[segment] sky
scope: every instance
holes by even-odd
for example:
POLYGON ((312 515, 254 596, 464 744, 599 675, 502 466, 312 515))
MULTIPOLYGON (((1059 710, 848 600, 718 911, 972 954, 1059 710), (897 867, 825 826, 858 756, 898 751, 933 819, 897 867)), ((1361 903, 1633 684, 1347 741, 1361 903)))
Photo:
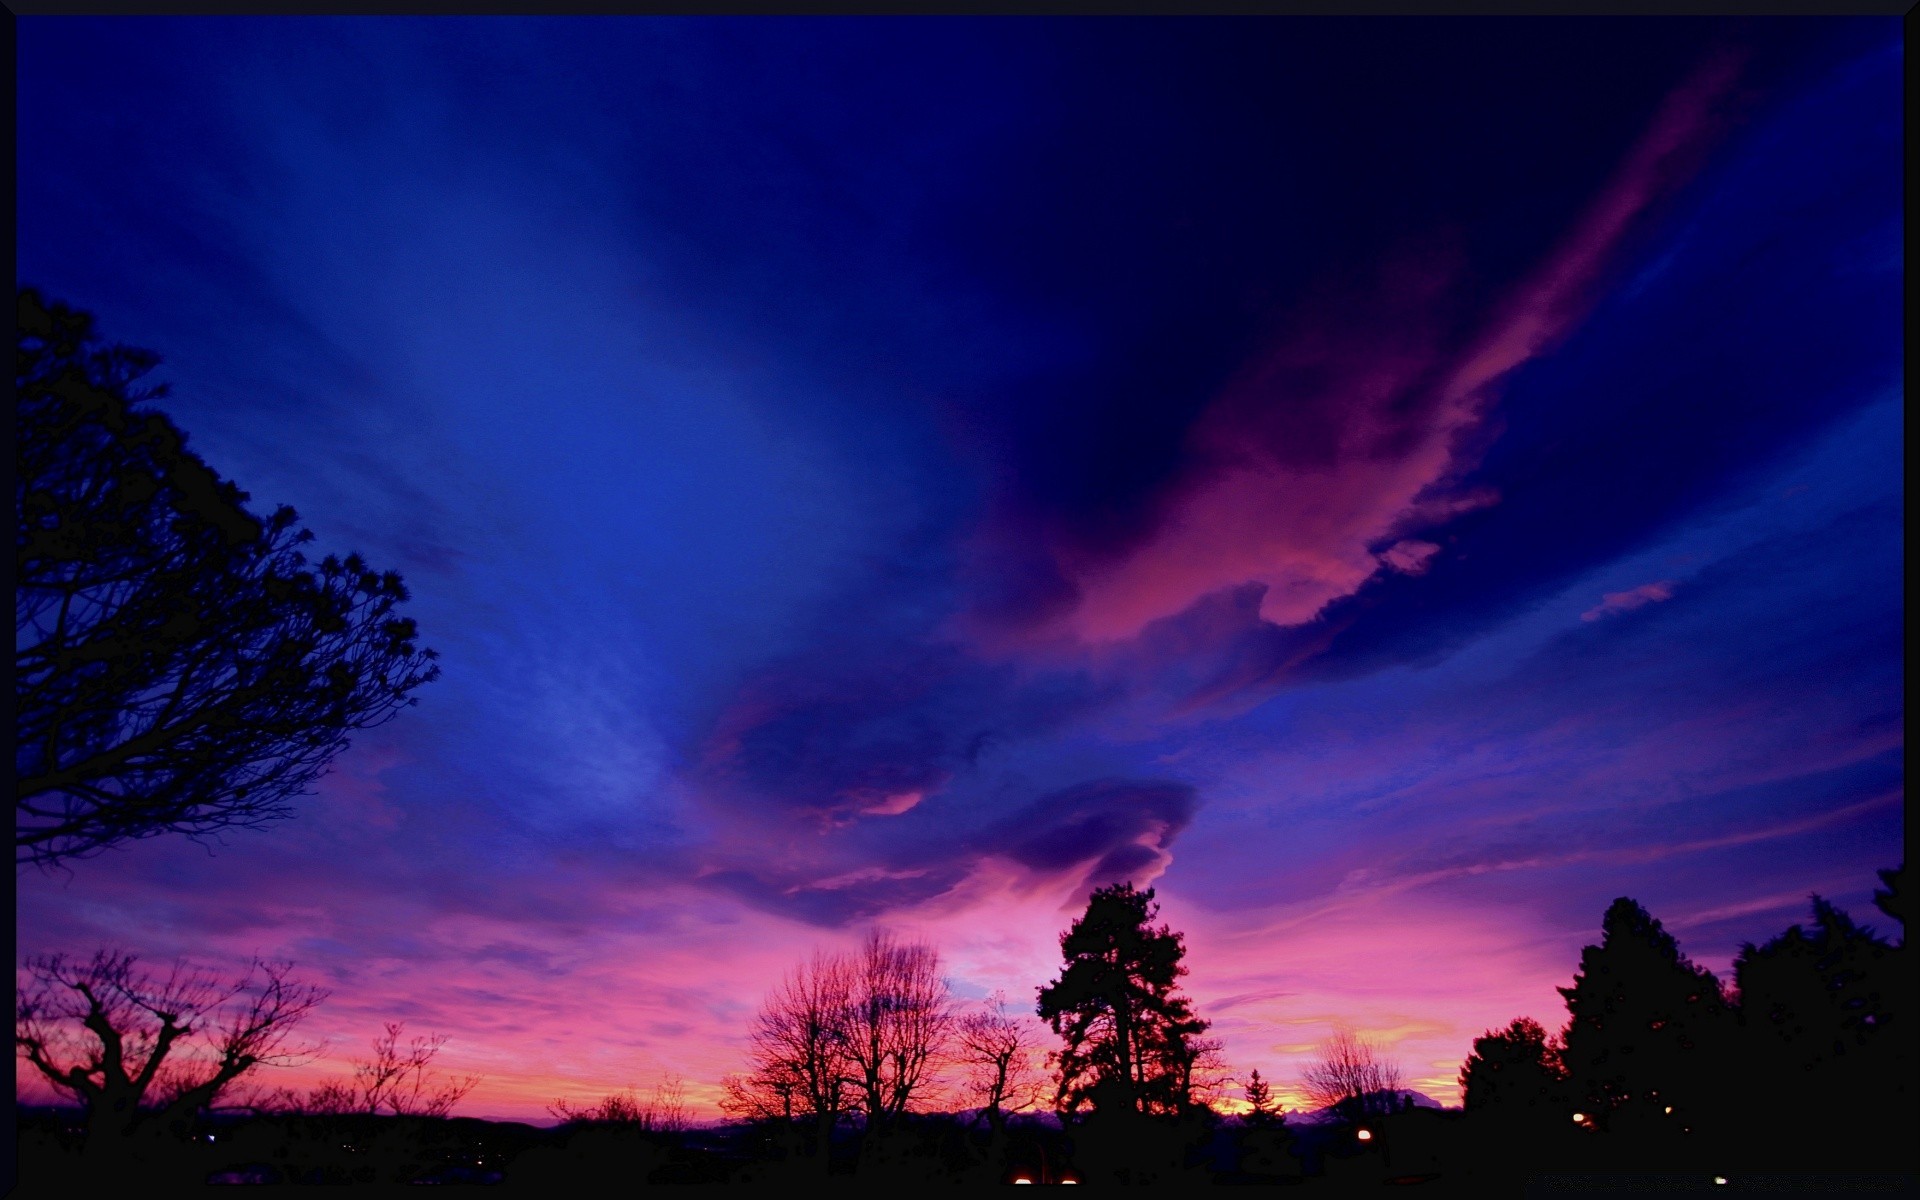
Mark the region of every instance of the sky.
POLYGON ((285 958, 332 995, 306 1025, 319 1056, 262 1082, 300 1086, 343 1071, 389 1019, 445 1036, 444 1066, 484 1077, 460 1112, 518 1119, 675 1073, 708 1116, 768 988, 814 948, 848 948, 873 925, 936 943, 963 1002, 1001 990, 1019 1007, 1059 970, 1057 939, 1096 885, 1149 884, 1188 948, 1186 986, 1237 1075, 1258 1067, 1290 1101, 1316 1045, 1342 1023, 1376 1039, 1416 1088, 1448 1104, 1473 1037, 1525 1014, 1561 1026, 1560 996, 1613 897, 1635 897, 1713 970, 1803 916, 1812 891, 1873 922, 1874 872, 1902 858, 1900 32, 1894 19, 26 18, 18 22, 18 280, 95 314, 106 337, 160 352, 167 410, 259 509, 291 503, 325 550, 400 571, 443 673, 398 720, 359 735, 288 821, 206 845, 167 836, 17 879, 19 954, 124 946, 154 961, 285 958))

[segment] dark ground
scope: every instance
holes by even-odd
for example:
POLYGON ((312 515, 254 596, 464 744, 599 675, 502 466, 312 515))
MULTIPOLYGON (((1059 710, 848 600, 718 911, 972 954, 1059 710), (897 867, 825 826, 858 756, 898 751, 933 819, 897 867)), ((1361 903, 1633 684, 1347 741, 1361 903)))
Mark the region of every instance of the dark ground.
POLYGON ((1221 1184, 1295 1188, 1322 1195, 1412 1185, 1439 1194, 1534 1196, 1762 1191, 1773 1195, 1920 1194, 1908 1143, 1846 1158, 1811 1146, 1775 1145, 1769 1163, 1733 1162, 1727 1149, 1588 1134, 1490 1127, 1453 1111, 1415 1110, 1374 1120, 1364 1143, 1348 1124, 1251 1127, 1203 1114, 1181 1121, 1092 1122, 1068 1129, 1041 1119, 1017 1120, 997 1136, 980 1124, 940 1115, 914 1118, 882 1138, 846 1128, 835 1135, 826 1163, 810 1152, 802 1130, 771 1125, 736 1125, 667 1133, 617 1127, 569 1126, 546 1130, 521 1123, 352 1116, 213 1116, 182 1138, 153 1137, 104 1153, 88 1150, 77 1112, 21 1108, 19 1195, 65 1194, 94 1186, 172 1187, 222 1183, 531 1185, 566 1193, 669 1184, 815 1185, 825 1177, 843 1185, 968 1184, 1081 1182, 1170 1186, 1221 1184))

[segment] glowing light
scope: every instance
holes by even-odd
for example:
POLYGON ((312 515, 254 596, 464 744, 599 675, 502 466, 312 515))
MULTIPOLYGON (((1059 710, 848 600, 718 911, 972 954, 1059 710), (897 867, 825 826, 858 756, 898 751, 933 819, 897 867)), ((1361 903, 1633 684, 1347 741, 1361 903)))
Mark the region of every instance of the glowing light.
POLYGON ((1579 1112, 1572 1113, 1572 1121, 1577 1124, 1583 1124, 1587 1119, 1586 1114, 1579 1112))
POLYGON ((1715 1175, 1713 1178, 1713 1182, 1717 1185, 1725 1185, 1729 1182, 1725 1176, 1715 1175))
POLYGON ((1669 1105, 1670 1106, 1665 1106, 1664 1112, 1670 1115, 1673 1111, 1673 1107, 1669 1105))
POLYGON ((1371 1140, 1373 1135, 1369 1130, 1363 1128, 1356 1131, 1356 1138, 1361 1141, 1367 1141, 1371 1140))
POLYGON ((1033 1183, 1032 1179, 1022 1176, 1015 1178, 1012 1182, 1017 1185, 1025 1184, 1029 1185, 1033 1183))

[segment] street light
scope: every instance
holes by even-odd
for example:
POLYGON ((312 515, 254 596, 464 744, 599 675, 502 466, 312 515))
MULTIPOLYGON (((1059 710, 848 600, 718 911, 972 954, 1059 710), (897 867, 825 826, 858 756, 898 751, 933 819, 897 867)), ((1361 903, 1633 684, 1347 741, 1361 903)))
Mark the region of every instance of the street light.
POLYGON ((1587 1120, 1587 1115, 1582 1112, 1573 1112, 1572 1119, 1575 1124, 1584 1124, 1587 1120))
POLYGON ((1365 1128, 1361 1128, 1356 1131, 1356 1139, 1363 1142, 1372 1140, 1373 1135, 1371 1131, 1365 1128))

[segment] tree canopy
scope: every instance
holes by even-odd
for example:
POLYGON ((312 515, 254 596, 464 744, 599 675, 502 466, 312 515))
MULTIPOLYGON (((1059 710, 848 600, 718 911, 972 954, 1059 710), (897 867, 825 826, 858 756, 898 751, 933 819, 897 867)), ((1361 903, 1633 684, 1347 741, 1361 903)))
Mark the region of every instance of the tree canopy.
POLYGON ((409 596, 397 573, 375 571, 355 554, 310 565, 299 548, 311 539, 287 506, 262 519, 246 509, 247 495, 186 447, 186 435, 164 414, 145 405, 165 391, 137 383, 159 361, 152 353, 99 343, 90 316, 44 300, 29 288, 18 295, 16 544, 16 862, 48 864, 170 830, 198 835, 277 819, 348 744, 348 733, 387 721, 437 672, 431 650, 416 646, 416 623, 396 610, 409 596))
POLYGON ((1658 921, 1629 897, 1617 898, 1605 913, 1601 943, 1584 948, 1572 986, 1559 989, 1570 1013, 1562 1055, 1575 1098, 1595 1120, 1603 1122, 1629 1105, 1651 1114, 1701 1104, 1718 1086, 1731 1016, 1724 989, 1713 973, 1692 963, 1658 921))
POLYGON ((1464 1107, 1471 1112, 1496 1111, 1505 1115, 1549 1121, 1565 1121, 1567 1111, 1562 1094, 1564 1078, 1557 1038, 1550 1036, 1544 1027, 1532 1019, 1522 1016, 1500 1031, 1489 1030, 1473 1042, 1472 1051, 1459 1071, 1464 1107))
POLYGON ((1152 888, 1140 891, 1125 883, 1094 890, 1086 911, 1059 939, 1065 966, 1056 980, 1038 989, 1038 1014, 1065 1042, 1057 1057, 1059 1072, 1056 1106, 1063 1112, 1076 1113, 1089 1104, 1144 1113, 1184 1111, 1192 1102, 1193 1064, 1208 1046, 1199 1039, 1209 1023, 1193 1014, 1190 1001, 1177 990, 1185 951, 1182 935, 1153 922, 1158 912, 1152 888))

